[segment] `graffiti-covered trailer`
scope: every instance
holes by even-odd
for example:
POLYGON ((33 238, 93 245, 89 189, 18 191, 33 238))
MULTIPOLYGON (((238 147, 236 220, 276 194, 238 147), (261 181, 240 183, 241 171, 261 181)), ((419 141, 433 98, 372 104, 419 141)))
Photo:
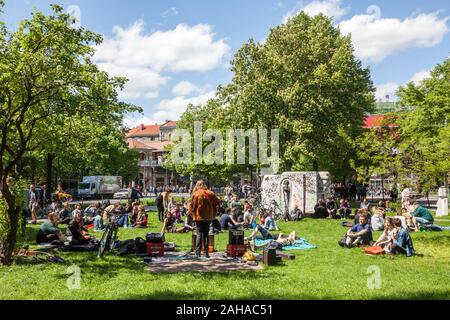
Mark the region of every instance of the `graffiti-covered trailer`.
POLYGON ((85 198, 106 197, 112 197, 114 193, 120 190, 122 183, 122 177, 118 176, 85 176, 78 186, 78 193, 79 197, 85 198))

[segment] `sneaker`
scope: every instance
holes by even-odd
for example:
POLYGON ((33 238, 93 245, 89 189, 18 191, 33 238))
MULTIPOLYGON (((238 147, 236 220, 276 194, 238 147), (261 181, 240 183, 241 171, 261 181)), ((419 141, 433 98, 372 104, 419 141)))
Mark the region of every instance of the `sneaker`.
POLYGON ((209 253, 207 253, 206 252, 205 257, 209 259, 210 257, 209 253))
POLYGON ((340 240, 339 242, 338 240, 338 244, 342 247, 346 247, 346 243, 344 241, 340 240))

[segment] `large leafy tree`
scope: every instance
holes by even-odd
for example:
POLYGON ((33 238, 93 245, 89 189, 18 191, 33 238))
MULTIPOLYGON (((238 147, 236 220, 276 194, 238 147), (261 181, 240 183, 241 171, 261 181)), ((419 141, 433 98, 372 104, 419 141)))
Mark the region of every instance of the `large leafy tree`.
POLYGON ((276 128, 280 130, 280 151, 282 170, 323 169, 334 171, 342 176, 350 169, 348 162, 351 156, 350 147, 341 136, 341 132, 354 137, 359 134, 366 114, 373 106, 374 101, 373 94, 374 90, 369 70, 362 67, 360 62, 354 56, 350 37, 344 37, 328 17, 321 15, 311 17, 302 12, 284 24, 272 29, 265 43, 259 44, 251 40, 240 49, 232 62, 233 81, 219 92, 223 104, 229 105, 227 114, 229 122, 237 127, 248 128, 257 126, 269 128, 276 128))
POLYGON ((427 189, 434 189, 438 184, 447 183, 449 178, 450 168, 450 58, 447 58, 443 63, 435 67, 431 72, 429 77, 417 85, 411 82, 399 89, 398 94, 401 104, 413 110, 403 112, 399 120, 402 141, 400 150, 410 159, 404 173, 415 173, 419 178, 421 185, 427 189))
POLYGON ((119 102, 117 98, 117 91, 123 88, 125 78, 111 78, 105 72, 101 72, 91 60, 94 50, 93 45, 101 42, 101 36, 82 28, 77 29, 70 27, 73 20, 69 15, 63 13, 63 7, 52 5, 53 14, 47 15, 35 10, 30 19, 23 20, 15 31, 9 31, 2 25, 0 31, 0 201, 5 204, 4 209, 6 230, 0 239, 0 263, 9 264, 15 244, 18 219, 16 196, 9 178, 19 175, 17 168, 28 153, 39 148, 47 135, 52 136, 56 134, 53 127, 61 117, 78 117, 82 115, 100 119, 105 115, 115 115, 119 117, 126 111, 136 111, 135 107, 119 102))
MULTIPOLYGON (((363 121, 367 112, 372 110, 374 102, 374 89, 368 69, 361 66, 361 62, 354 57, 353 50, 350 37, 344 37, 328 17, 321 15, 311 17, 303 12, 285 23, 271 30, 265 43, 256 43, 251 39, 239 49, 231 63, 234 75, 230 84, 219 87, 217 96, 212 104, 214 108, 207 107, 188 110, 182 118, 179 127, 185 124, 188 129, 194 118, 199 117, 210 127, 247 129, 254 128, 279 129, 281 170, 328 170, 340 177, 344 177, 353 171, 350 162, 355 152, 347 137, 354 138, 361 134, 363 121)), ((218 168, 222 173, 232 167, 222 166, 209 166, 211 172, 218 168)), ((240 170, 247 172, 250 166, 243 166, 240 170)))

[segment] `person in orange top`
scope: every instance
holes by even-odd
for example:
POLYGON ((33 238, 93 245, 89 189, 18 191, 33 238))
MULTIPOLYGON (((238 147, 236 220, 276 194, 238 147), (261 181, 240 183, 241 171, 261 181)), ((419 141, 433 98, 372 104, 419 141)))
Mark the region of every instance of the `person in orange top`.
POLYGON ((211 221, 216 217, 218 208, 220 204, 220 201, 214 193, 208 189, 203 180, 199 180, 196 185, 193 191, 190 205, 190 209, 196 226, 196 232, 197 236, 196 241, 196 257, 200 256, 202 244, 207 258, 209 257, 208 251, 209 241, 208 235, 210 227, 211 221))

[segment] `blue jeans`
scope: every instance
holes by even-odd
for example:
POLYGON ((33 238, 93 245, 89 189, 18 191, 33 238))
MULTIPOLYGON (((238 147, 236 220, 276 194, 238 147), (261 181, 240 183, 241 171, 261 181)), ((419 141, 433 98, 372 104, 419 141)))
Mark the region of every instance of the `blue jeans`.
POLYGON ((264 240, 271 239, 273 239, 273 237, 268 230, 260 225, 256 225, 256 227, 261 234, 264 240))
POLYGON ((437 225, 433 224, 429 221, 423 218, 419 217, 415 217, 416 222, 425 226, 433 231, 439 231, 450 230, 450 226, 448 227, 444 227, 437 225))
POLYGON ((128 214, 123 214, 119 219, 117 223, 118 223, 119 227, 124 227, 128 226, 128 214))
POLYGON ((278 228, 274 219, 273 218, 270 218, 266 219, 265 223, 264 228, 268 230, 274 230, 278 229, 278 228))
POLYGON ((94 219, 94 231, 100 231, 104 229, 103 220, 101 215, 97 215, 94 219))

